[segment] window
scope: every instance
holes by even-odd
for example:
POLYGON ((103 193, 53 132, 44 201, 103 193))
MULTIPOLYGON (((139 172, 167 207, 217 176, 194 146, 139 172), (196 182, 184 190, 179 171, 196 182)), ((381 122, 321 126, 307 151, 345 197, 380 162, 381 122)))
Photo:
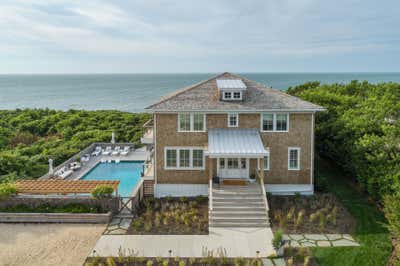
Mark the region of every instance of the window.
POLYGON ((187 113, 183 114, 179 114, 179 130, 182 131, 190 131, 191 127, 191 115, 190 113, 187 113))
POLYGON ((274 115, 272 114, 263 114, 262 117, 262 130, 265 131, 273 131, 274 129, 274 115))
POLYGON ((180 149, 179 152, 179 167, 182 168, 189 168, 190 166, 190 150, 186 149, 180 149))
POLYGON ((199 148, 193 147, 165 147, 165 169, 172 169, 195 170, 204 169, 204 150, 199 148))
POLYGON ((227 168, 230 169, 238 169, 239 167, 238 159, 236 158, 228 158, 227 161, 227 168))
POLYGON ((177 152, 176 150, 168 149, 170 150, 166 150, 166 166, 169 168, 173 168, 177 167, 177 162, 176 157, 177 159, 177 152))
POLYGON ((225 159, 221 158, 220 160, 219 158, 219 165, 220 169, 224 169, 225 167, 225 159))
MULTIPOLYGON (((264 156, 264 170, 270 170, 270 157, 271 156, 268 155, 264 156)), ((260 160, 257 161, 257 167, 259 171, 260 169, 260 160)), ((269 150, 268 148, 265 149, 269 150)))
POLYGON ((300 170, 300 148, 288 148, 288 169, 291 170, 300 170))
POLYGON ((205 131, 205 114, 201 113, 180 113, 178 116, 179 125, 178 126, 178 131, 181 132, 201 132, 205 131))
POLYGON ((241 169, 246 169, 247 161, 245 158, 242 158, 241 161, 241 169))
POLYGON ((229 113, 228 116, 228 127, 238 127, 238 113, 229 113))
POLYGON ((234 92, 233 94, 233 98, 238 100, 242 99, 242 93, 240 92, 234 92))
POLYGON ((204 114, 195 113, 194 115, 193 113, 193 131, 203 131, 204 129, 204 114))
POLYGON ((276 131, 287 131, 287 125, 288 115, 286 114, 276 114, 276 131))
POLYGON ((287 132, 289 127, 289 114, 285 114, 265 113, 261 115, 261 125, 262 131, 281 132, 287 132))
POLYGON ((204 160, 203 162, 204 157, 204 155, 203 157, 204 151, 202 150, 193 150, 193 154, 192 158, 193 162, 193 168, 202 168, 204 164, 204 160))
POLYGON ((224 92, 223 97, 223 99, 231 99, 232 97, 232 93, 230 92, 224 92))

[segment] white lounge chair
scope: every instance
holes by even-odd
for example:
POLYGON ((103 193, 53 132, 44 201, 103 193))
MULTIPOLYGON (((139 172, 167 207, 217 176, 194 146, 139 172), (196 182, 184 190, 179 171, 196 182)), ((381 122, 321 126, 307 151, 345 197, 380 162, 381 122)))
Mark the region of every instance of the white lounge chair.
POLYGON ((102 148, 99 146, 98 145, 92 153, 92 156, 99 156, 102 152, 102 148))
POLYGON ((81 157, 81 162, 83 163, 84 162, 88 162, 90 159, 90 154, 86 154, 81 157))
POLYGON ((78 162, 74 162, 70 164, 70 169, 73 170, 77 170, 81 168, 81 164, 78 162))
POLYGON ((71 175, 74 172, 72 171, 74 170, 68 169, 65 167, 64 167, 60 169, 54 174, 57 176, 61 178, 62 179, 64 179, 71 175))
POLYGON ((121 150, 120 146, 116 146, 114 150, 114 151, 110 154, 114 156, 119 155, 119 154, 121 150))
POLYGON ((112 151, 111 146, 107 146, 106 149, 101 153, 104 155, 110 155, 112 151))
POLYGON ((120 159, 115 159, 115 163, 118 163, 116 164, 120 163, 120 159))
POLYGON ((130 147, 129 146, 125 146, 124 148, 120 153, 120 155, 124 156, 128 155, 128 154, 130 151, 130 147))

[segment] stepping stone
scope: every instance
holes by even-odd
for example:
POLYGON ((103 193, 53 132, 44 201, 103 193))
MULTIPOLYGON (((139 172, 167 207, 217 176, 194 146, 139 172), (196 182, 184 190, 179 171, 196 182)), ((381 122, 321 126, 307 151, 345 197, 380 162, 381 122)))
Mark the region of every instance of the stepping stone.
POLYGON ((290 236, 285 234, 282 236, 283 241, 284 240, 291 240, 290 236))
POLYGON ((115 235, 126 234, 127 230, 121 229, 117 229, 115 230, 114 230, 110 232, 109 231, 109 235, 115 235))
POLYGON ((351 235, 347 234, 343 234, 342 237, 345 239, 352 241, 354 241, 354 239, 351 235))
POLYGON ((293 241, 290 242, 290 246, 293 247, 297 248, 295 247, 301 247, 300 243, 296 241, 291 240, 293 241))
POLYGON ((322 247, 331 247, 331 243, 328 241, 317 241, 317 246, 322 247))
POLYGON ((110 221, 109 226, 112 226, 120 224, 121 220, 120 218, 113 218, 111 222, 110 221))
POLYGON ((303 242, 300 244, 304 247, 316 247, 316 244, 312 242, 306 241, 304 242, 303 242))
POLYGON ((286 264, 284 259, 282 258, 276 258, 278 259, 273 259, 273 262, 275 266, 285 266, 286 264))
POLYGON ((118 223, 117 225, 108 226, 107 229, 108 231, 112 231, 118 229, 119 227, 118 223))
POLYGON ((127 230, 129 228, 132 221, 132 219, 125 218, 123 219, 122 220, 120 224, 120 227, 127 230))
POLYGON ((331 242, 333 247, 340 246, 359 246, 359 244, 355 242, 347 240, 348 239, 338 239, 340 240, 333 241, 331 242))
POLYGON ((331 240, 335 240, 342 239, 342 235, 338 234, 326 234, 326 236, 329 240, 333 241, 331 240))
POLYGON ((299 234, 290 234, 289 237, 294 240, 300 240, 304 239, 304 236, 299 234))
POLYGON ((315 240, 328 240, 328 239, 325 235, 321 234, 306 234, 304 235, 306 239, 315 240))
POLYGON ((274 266, 273 262, 269 259, 262 259, 262 262, 263 266, 274 266))

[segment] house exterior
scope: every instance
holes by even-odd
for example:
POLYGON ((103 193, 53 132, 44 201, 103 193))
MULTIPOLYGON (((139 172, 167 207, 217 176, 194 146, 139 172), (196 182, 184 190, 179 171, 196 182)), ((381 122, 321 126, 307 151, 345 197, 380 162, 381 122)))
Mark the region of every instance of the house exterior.
POLYGON ((192 196, 208 194, 209 180, 217 176, 224 182, 242 181, 249 182, 256 176, 263 179, 266 191, 277 194, 291 194, 295 193, 312 194, 314 181, 313 173, 314 149, 314 121, 315 113, 324 109, 320 106, 302 100, 235 74, 224 73, 185 88, 163 98, 145 109, 153 113, 153 127, 149 137, 141 140, 154 148, 154 193, 156 197, 169 196, 192 196))

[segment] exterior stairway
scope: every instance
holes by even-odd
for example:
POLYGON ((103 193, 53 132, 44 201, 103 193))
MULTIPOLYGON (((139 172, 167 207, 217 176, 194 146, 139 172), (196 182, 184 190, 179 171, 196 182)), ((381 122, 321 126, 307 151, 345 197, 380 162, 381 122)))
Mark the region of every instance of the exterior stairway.
POLYGON ((213 186, 212 195, 212 204, 213 208, 210 212, 210 221, 209 225, 213 227, 269 227, 269 220, 260 186, 259 184, 250 184, 245 186, 236 186, 220 185, 220 188, 216 185, 213 186))

